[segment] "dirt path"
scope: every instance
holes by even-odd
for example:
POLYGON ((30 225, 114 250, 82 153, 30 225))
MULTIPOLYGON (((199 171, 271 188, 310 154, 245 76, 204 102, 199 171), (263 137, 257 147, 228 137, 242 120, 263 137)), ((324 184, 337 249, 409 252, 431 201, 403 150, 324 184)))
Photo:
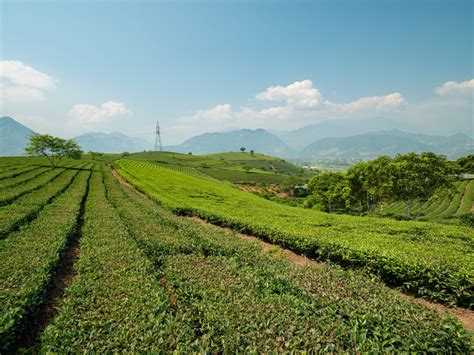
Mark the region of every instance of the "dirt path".
MULTIPOLYGON (((210 223, 196 216, 190 217, 181 217, 190 219, 202 225, 236 235, 243 239, 259 243, 262 247, 264 251, 270 252, 275 251, 280 252, 292 263, 297 266, 303 267, 309 265, 319 268, 325 268, 326 264, 315 261, 292 251, 264 241, 256 237, 249 235, 236 232, 232 229, 219 226, 210 223)), ((441 304, 432 302, 424 299, 415 297, 401 292, 395 289, 391 290, 401 298, 424 306, 434 310, 439 313, 447 313, 455 317, 463 324, 465 328, 474 333, 474 311, 458 307, 447 307, 441 304)), ((148 199, 149 197, 135 188, 121 177, 113 168, 112 173, 120 184, 131 188, 141 196, 148 199)))

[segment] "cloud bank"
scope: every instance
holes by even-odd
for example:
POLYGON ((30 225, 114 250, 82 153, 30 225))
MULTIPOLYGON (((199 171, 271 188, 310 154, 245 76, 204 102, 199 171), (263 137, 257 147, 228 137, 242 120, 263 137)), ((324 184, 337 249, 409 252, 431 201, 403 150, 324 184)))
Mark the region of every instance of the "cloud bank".
POLYGON ((87 124, 95 124, 102 123, 108 121, 113 118, 119 116, 130 115, 133 113, 127 109, 125 103, 112 101, 107 101, 99 106, 87 104, 77 104, 73 106, 68 115, 74 120, 80 123, 87 124))
MULTIPOLYGON (((333 102, 326 100, 320 91, 310 79, 297 81, 284 86, 271 86, 253 96, 256 103, 265 106, 260 108, 243 106, 236 109, 227 103, 217 105, 209 109, 196 110, 192 114, 178 118, 175 125, 167 128, 170 134, 183 139, 187 136, 198 134, 209 131, 220 131, 232 128, 260 128, 284 130, 291 130, 324 121, 338 119, 362 119, 379 117, 405 123, 420 131, 430 132, 429 128, 435 125, 442 127, 447 125, 446 121, 448 117, 453 127, 472 127, 472 114, 474 86, 474 79, 461 82, 449 81, 434 89, 436 96, 422 102, 414 103, 408 102, 400 92, 387 93, 382 95, 361 97, 349 102, 333 102)), ((436 133, 443 134, 442 130, 436 133)))
POLYGON ((44 91, 48 89, 52 89, 56 87, 56 80, 49 75, 41 72, 19 61, 0 61, 0 84, 1 100, 2 106, 9 103, 17 103, 38 102, 45 101, 46 97, 44 91))
POLYGON ((467 80, 463 82, 449 81, 436 88, 435 93, 440 96, 457 95, 469 95, 474 93, 474 79, 470 79, 472 80, 467 80))

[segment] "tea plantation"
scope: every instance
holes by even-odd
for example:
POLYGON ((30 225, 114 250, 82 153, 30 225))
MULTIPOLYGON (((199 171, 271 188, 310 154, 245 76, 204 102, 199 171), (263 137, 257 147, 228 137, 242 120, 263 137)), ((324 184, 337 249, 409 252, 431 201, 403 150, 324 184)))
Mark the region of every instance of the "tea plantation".
POLYGON ((473 286, 472 229, 417 222, 405 222, 324 214, 276 204, 240 190, 191 168, 165 168, 155 162, 122 159, 112 163, 118 173, 150 197, 140 194, 127 183, 118 180, 109 164, 100 160, 65 161, 57 167, 51 167, 42 158, 1 158, 0 166, 0 352, 179 352, 282 352, 297 351, 364 352, 473 352, 471 334, 453 317, 436 312, 402 297, 387 287, 382 280, 447 303, 472 307, 473 286), (211 227, 175 213, 196 215, 215 223, 241 230, 316 258, 334 263, 297 266, 281 253, 268 251, 260 243, 242 238, 232 231, 211 227))

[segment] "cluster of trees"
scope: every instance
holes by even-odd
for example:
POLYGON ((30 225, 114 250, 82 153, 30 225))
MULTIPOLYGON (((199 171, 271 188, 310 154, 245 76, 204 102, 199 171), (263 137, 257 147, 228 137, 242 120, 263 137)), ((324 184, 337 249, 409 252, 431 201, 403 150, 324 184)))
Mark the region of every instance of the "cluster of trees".
POLYGON ((457 173, 456 162, 448 161, 445 156, 432 153, 410 154, 400 155, 393 158, 387 156, 383 156, 371 161, 359 163, 353 166, 345 173, 327 172, 314 176, 308 184, 311 194, 307 200, 307 207, 315 206, 324 211, 330 212, 339 211, 364 213, 379 208, 383 213, 383 205, 390 202, 401 201, 405 203, 407 214, 410 218, 413 206, 417 202, 424 203, 439 191, 451 189, 457 173))

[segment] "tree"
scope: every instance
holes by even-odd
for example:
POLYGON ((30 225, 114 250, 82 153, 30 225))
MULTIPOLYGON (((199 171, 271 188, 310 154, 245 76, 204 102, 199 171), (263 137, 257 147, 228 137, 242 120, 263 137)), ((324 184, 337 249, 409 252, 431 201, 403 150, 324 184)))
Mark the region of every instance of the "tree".
POLYGON ((188 155, 192 155, 192 152, 189 152, 188 155))
POLYGON ((254 150, 250 150, 250 155, 253 156, 254 156, 254 152, 255 154, 254 150))
POLYGON ((474 174, 474 154, 470 154, 470 155, 463 157, 458 158, 454 163, 455 164, 455 168, 458 173, 467 173, 474 174))
POLYGON ((240 150, 241 152, 245 152, 246 148, 245 147, 241 147, 240 150))
POLYGON ((125 151, 126 152, 122 152, 121 155, 122 158, 128 157, 130 154, 129 152, 125 151))
POLYGON ((307 201, 310 206, 316 205, 322 210, 328 212, 334 212, 334 211, 346 208, 345 197, 348 189, 346 180, 344 174, 332 172, 325 172, 313 177, 308 184, 311 194, 307 201))
POLYGON ((46 134, 32 134, 30 137, 29 144, 25 149, 26 153, 32 156, 43 156, 47 158, 54 168, 64 157, 75 159, 81 159, 83 152, 78 144, 73 140, 67 140, 46 134))
POLYGON ((411 211, 415 202, 419 201, 421 205, 425 202, 439 189, 449 189, 453 184, 454 178, 452 165, 445 156, 429 152, 420 154, 412 153, 396 156, 393 160, 393 184, 392 191, 394 199, 405 203, 408 216, 411 217, 411 211))
POLYGON ((368 162, 362 162, 355 165, 348 170, 346 175, 349 192, 347 196, 347 206, 360 212, 364 211, 368 212, 378 206, 383 209, 383 203, 392 200, 392 184, 393 180, 392 171, 392 159, 387 156, 381 156, 378 158, 368 162))

